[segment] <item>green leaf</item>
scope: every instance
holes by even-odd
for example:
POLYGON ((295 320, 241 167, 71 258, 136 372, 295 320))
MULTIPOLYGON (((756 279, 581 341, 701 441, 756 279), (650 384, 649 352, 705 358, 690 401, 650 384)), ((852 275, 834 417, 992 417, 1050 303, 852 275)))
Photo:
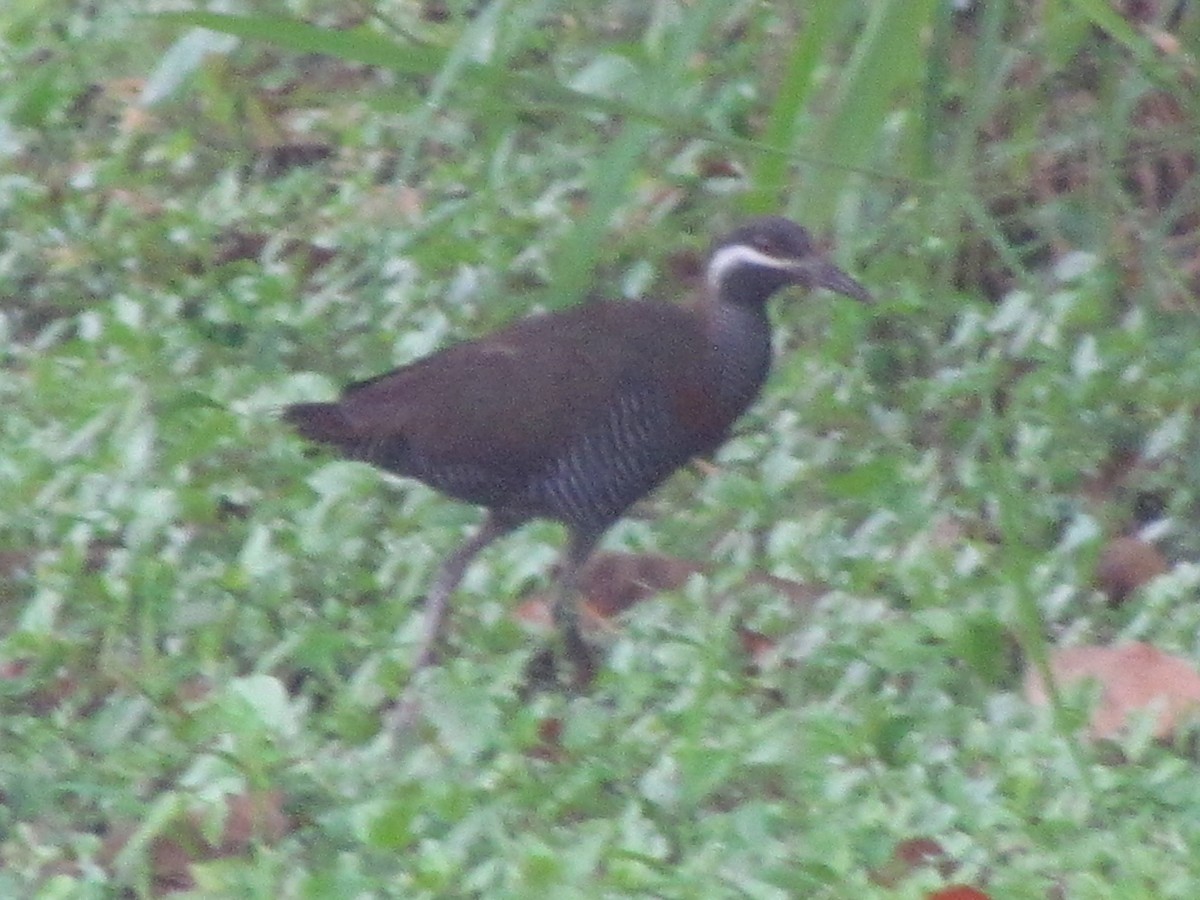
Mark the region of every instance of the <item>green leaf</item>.
POLYGON ((300 724, 297 708, 289 696, 286 688, 278 678, 263 674, 258 674, 236 679, 229 684, 230 696, 242 699, 256 715, 262 726, 271 732, 284 737, 291 737, 298 733, 300 724))
POLYGON ((209 29, 242 38, 270 43, 302 53, 319 53, 412 75, 434 75, 445 65, 447 51, 427 46, 410 45, 402 46, 362 26, 350 29, 331 29, 310 25, 295 19, 275 16, 251 16, 197 12, 157 14, 155 18, 165 23, 209 29))
POLYGON ((921 82, 925 58, 922 35, 929 26, 930 18, 941 7, 935 0, 882 0, 864 7, 866 20, 849 60, 840 74, 834 96, 830 101, 812 142, 827 158, 837 160, 840 167, 806 180, 805 215, 818 221, 828 220, 850 177, 851 171, 863 166, 878 149, 877 139, 898 93, 914 89, 921 82))
POLYGON ((237 45, 236 36, 220 33, 202 28, 194 28, 179 39, 161 58, 145 82, 139 100, 145 106, 152 106, 172 96, 184 81, 194 73, 209 55, 228 53, 237 45))

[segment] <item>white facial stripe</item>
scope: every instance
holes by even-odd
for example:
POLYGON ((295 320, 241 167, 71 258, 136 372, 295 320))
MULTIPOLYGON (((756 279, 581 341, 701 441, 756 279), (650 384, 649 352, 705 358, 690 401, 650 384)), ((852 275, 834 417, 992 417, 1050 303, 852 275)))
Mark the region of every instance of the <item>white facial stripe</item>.
POLYGON ((745 244, 734 244, 720 248, 714 253, 708 265, 707 278, 712 289, 717 290, 730 272, 745 264, 780 269, 788 269, 795 265, 794 261, 773 257, 745 244))

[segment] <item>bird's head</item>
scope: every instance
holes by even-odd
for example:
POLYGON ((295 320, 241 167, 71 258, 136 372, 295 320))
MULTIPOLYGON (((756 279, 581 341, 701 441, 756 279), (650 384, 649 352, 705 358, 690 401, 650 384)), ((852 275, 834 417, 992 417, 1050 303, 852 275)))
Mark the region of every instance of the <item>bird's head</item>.
POLYGON ((763 217, 750 220, 715 243, 707 267, 707 279, 710 290, 721 301, 742 304, 762 304, 777 290, 790 284, 807 289, 825 288, 867 303, 872 299, 866 288, 833 263, 819 251, 807 230, 788 219, 780 217, 763 217))

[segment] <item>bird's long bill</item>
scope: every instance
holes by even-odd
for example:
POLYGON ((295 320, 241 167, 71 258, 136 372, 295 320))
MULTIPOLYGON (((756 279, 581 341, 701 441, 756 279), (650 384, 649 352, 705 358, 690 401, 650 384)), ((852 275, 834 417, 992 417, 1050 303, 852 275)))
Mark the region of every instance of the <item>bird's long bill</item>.
POLYGON ((808 287, 823 287, 863 302, 872 302, 872 297, 868 290, 844 271, 826 259, 820 258, 802 267, 802 276, 808 287))

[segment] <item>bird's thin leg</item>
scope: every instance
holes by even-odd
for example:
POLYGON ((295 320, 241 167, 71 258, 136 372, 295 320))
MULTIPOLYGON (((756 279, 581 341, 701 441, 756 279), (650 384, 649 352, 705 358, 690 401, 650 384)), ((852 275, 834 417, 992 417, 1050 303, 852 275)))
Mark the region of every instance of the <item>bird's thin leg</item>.
POLYGON ((560 574, 553 599, 552 615, 566 654, 574 666, 576 683, 581 686, 590 683, 595 673, 593 651, 581 634, 579 615, 579 582, 582 569, 603 532, 602 530, 572 531, 563 559, 560 574))
POLYGON ((437 573, 426 596, 425 621, 424 633, 413 666, 414 672, 429 665, 433 660, 443 633, 449 607, 449 601, 462 579, 468 566, 474 557, 492 542, 518 527, 521 522, 490 512, 482 525, 450 554, 437 573))
MULTIPOLYGON (((425 627, 413 667, 414 674, 429 665, 434 659, 444 628, 449 606, 449 600, 461 581, 471 560, 489 544, 521 525, 523 520, 504 517, 492 511, 477 530, 453 551, 440 568, 426 596, 425 627)), ((389 712, 385 713, 385 732, 394 735, 406 730, 415 721, 420 709, 415 682, 411 680, 389 712)))

